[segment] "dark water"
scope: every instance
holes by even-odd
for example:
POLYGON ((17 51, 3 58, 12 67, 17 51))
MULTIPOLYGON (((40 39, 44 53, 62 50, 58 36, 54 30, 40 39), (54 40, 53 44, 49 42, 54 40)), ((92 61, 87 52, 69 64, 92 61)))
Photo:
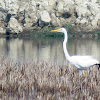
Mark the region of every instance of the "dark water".
MULTIPOLYGON (((66 63, 66 60, 64 55, 62 46, 63 38, 62 39, 56 38, 41 38, 27 39, 11 38, 0 38, 0 58, 2 58, 4 56, 9 58, 16 62, 21 62, 33 60, 36 61, 44 61, 49 62, 55 64, 62 65, 66 63)), ((67 45, 68 51, 70 55, 91 55, 96 59, 100 61, 100 40, 92 39, 80 39, 72 38, 68 40, 68 44, 67 45)))

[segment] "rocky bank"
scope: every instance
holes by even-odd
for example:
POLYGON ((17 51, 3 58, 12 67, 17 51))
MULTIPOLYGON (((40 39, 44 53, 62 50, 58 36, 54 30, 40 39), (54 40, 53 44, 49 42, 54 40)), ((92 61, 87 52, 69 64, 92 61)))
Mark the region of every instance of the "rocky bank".
POLYGON ((13 33, 11 34, 23 32, 25 30, 32 30, 37 27, 44 28, 42 27, 49 26, 58 26, 60 27, 67 24, 70 24, 75 27, 77 31, 92 31, 96 29, 100 30, 100 0, 0 0, 0 33, 2 34, 6 34, 13 33))

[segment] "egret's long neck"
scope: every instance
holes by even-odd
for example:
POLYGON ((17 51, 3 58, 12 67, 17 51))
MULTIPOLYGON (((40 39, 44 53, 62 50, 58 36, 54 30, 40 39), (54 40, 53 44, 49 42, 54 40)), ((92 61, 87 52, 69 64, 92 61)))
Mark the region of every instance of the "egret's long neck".
POLYGON ((64 35, 63 47, 64 53, 67 60, 70 61, 70 57, 67 50, 66 44, 68 39, 67 32, 65 30, 64 35))

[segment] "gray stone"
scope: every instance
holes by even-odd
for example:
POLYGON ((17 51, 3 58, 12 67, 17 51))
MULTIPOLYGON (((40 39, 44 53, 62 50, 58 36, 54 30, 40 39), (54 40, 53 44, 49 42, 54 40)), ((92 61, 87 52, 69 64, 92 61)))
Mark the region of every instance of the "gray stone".
POLYGON ((41 12, 40 16, 39 25, 40 26, 42 27, 49 24, 51 20, 49 13, 45 10, 46 11, 41 12))
POLYGON ((79 22, 82 24, 83 24, 87 23, 88 25, 88 22, 86 18, 84 18, 79 22))
POLYGON ((59 12, 63 12, 64 10, 64 4, 61 0, 59 3, 58 1, 57 8, 58 13, 59 12))
POLYGON ((79 5, 83 3, 83 0, 74 0, 74 3, 77 5, 79 5))
POLYGON ((5 4, 4 0, 0 0, 0 8, 5 9, 5 4))
POLYGON ((0 34, 6 34, 6 29, 2 27, 0 27, 0 34))
POLYGON ((93 27, 96 27, 97 25, 97 21, 96 20, 92 20, 91 24, 92 24, 93 27))
POLYGON ((22 4, 20 4, 19 13, 17 14, 21 17, 19 17, 20 23, 22 23, 24 27, 24 29, 30 29, 31 28, 37 23, 38 19, 37 17, 38 15, 36 8, 36 2, 35 1, 31 1, 28 3, 29 2, 24 3, 26 2, 22 2, 22 4), (23 7, 23 5, 24 5, 24 6, 23 7))
POLYGON ((8 12, 10 14, 14 15, 15 13, 15 16, 18 12, 19 6, 15 3, 13 4, 11 4, 9 9, 8 12))
POLYGON ((99 13, 100 9, 99 7, 100 7, 97 3, 89 3, 88 4, 87 3, 89 10, 91 13, 91 15, 95 15, 99 13))
POLYGON ((0 21, 4 21, 5 22, 7 14, 6 13, 1 11, 0 14, 0 21))
POLYGON ((9 23, 8 22, 7 32, 12 33, 19 33, 23 31, 23 30, 22 26, 18 23, 17 19, 16 19, 13 17, 11 17, 9 23))
POLYGON ((78 17, 84 17, 91 16, 91 14, 89 10, 87 9, 87 5, 83 4, 79 4, 81 5, 77 6, 75 10, 76 10, 78 17))
POLYGON ((41 16, 41 21, 49 23, 51 20, 49 13, 45 10, 46 11, 41 12, 40 18, 41 16))

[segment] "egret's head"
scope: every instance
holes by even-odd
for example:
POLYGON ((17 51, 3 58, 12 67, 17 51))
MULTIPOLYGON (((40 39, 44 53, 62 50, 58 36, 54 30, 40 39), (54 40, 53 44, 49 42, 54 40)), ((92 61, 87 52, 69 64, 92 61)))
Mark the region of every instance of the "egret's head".
POLYGON ((63 32, 63 33, 67 30, 65 28, 61 28, 59 29, 50 31, 53 32, 63 32))

